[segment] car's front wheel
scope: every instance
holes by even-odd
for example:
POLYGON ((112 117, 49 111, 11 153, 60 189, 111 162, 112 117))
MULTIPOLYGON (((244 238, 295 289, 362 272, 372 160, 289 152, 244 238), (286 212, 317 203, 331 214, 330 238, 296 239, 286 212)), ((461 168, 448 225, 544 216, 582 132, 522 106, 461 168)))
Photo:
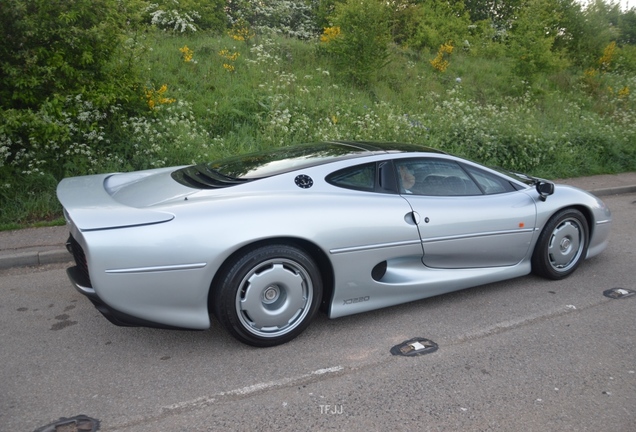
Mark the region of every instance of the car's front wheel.
POLYGON ((532 268, 534 273, 547 278, 556 280, 565 278, 575 271, 587 254, 589 239, 589 230, 587 220, 581 212, 575 209, 564 209, 552 216, 547 223, 540 235, 532 259, 532 268))
POLYGON ((274 346, 288 342, 300 334, 308 325, 317 312, 322 293, 322 283, 319 269, 309 255, 301 249, 290 245, 280 244, 256 247, 230 261, 221 274, 214 292, 213 305, 216 316, 220 322, 234 337, 247 344, 260 347, 274 346))

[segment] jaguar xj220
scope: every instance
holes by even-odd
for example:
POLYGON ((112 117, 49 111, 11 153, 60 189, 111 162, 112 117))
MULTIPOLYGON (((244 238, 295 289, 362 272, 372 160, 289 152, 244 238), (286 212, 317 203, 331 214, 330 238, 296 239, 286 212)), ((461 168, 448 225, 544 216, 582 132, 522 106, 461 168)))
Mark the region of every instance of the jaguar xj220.
POLYGON ((534 273, 553 280, 567 277, 586 259, 598 254, 607 246, 612 213, 600 199, 580 189, 490 168, 429 148, 406 144, 357 142, 326 142, 278 149, 201 164, 126 173, 101 174, 63 179, 56 190, 71 232, 68 244, 77 264, 67 270, 75 288, 91 300, 102 314, 117 325, 203 330, 210 327, 212 315, 237 339, 253 346, 271 346, 287 342, 304 331, 321 306, 331 319, 534 273))

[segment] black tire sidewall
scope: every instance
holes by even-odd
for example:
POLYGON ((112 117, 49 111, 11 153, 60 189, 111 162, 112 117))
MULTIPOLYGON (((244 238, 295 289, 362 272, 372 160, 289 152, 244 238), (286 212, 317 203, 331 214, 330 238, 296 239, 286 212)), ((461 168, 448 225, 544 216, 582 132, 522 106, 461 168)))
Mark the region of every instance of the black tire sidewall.
POLYGON ((570 208, 561 210, 551 217, 546 224, 540 235, 534 250, 531 263, 533 272, 538 275, 549 279, 556 280, 564 279, 574 272, 586 257, 589 244, 589 228, 587 220, 583 214, 577 209, 570 208), (576 219, 583 230, 584 239, 584 243, 582 252, 576 263, 566 271, 560 272, 555 270, 550 263, 548 255, 548 246, 554 229, 566 219, 576 219))
POLYGON ((260 246, 250 250, 232 260, 223 270, 217 287, 214 293, 214 312, 220 323, 238 340, 249 345, 260 347, 276 346, 288 342, 296 337, 306 329, 317 312, 322 296, 322 280, 320 271, 314 261, 309 254, 299 247, 285 244, 273 244, 260 246), (262 337, 252 333, 244 327, 239 318, 235 306, 237 291, 240 287, 241 282, 247 274, 260 264, 264 262, 276 258, 282 258, 292 260, 306 271, 312 283, 312 301, 307 314, 301 323, 289 332, 277 337, 262 337))

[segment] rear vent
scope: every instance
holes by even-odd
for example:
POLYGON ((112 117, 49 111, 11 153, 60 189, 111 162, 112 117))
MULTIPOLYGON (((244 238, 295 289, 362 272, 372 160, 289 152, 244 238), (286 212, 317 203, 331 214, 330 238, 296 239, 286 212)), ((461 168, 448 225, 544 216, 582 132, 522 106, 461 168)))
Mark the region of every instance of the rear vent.
POLYGON ((200 165, 194 165, 174 171, 171 175, 174 180, 186 186, 198 189, 213 189, 229 187, 244 183, 250 181, 250 179, 236 178, 224 175, 216 171, 209 169, 206 165, 202 164, 200 165))
POLYGON ((81 276, 82 280, 78 281, 82 286, 88 287, 92 287, 89 273, 87 260, 83 249, 80 244, 76 241, 71 234, 67 242, 67 248, 74 258, 77 267, 81 276))

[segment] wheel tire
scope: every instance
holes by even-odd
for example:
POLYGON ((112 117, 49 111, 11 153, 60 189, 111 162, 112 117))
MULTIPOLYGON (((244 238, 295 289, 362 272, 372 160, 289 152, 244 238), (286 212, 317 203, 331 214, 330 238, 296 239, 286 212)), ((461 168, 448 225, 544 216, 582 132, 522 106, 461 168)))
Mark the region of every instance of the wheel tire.
POLYGON ((586 256, 589 242, 589 227, 586 219, 580 211, 573 209, 564 209, 552 216, 547 223, 540 235, 535 248, 532 259, 532 269, 534 273, 549 279, 558 280, 566 277, 573 273, 586 256))
POLYGON ((322 282, 320 273, 315 263, 308 254, 301 249, 294 246, 281 244, 257 247, 231 261, 222 272, 214 296, 214 311, 219 321, 237 340, 253 346, 267 347, 286 343, 300 334, 308 326, 318 310, 322 295, 322 282))

